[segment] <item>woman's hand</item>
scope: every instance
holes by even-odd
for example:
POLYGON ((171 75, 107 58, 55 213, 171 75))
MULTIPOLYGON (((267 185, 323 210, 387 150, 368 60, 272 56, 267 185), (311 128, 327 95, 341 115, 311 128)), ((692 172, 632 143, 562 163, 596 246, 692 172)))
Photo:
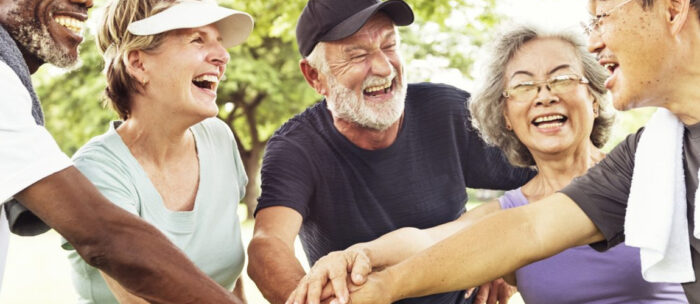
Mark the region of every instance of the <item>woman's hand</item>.
POLYGON ((285 304, 300 304, 305 303, 316 304, 333 296, 336 298, 331 302, 339 304, 348 303, 349 297, 349 293, 348 282, 357 285, 361 285, 365 283, 368 275, 372 270, 372 264, 369 257, 369 251, 365 248, 361 246, 353 246, 343 251, 338 251, 332 252, 318 260, 309 271, 305 277, 301 279, 297 287, 289 296, 285 304))

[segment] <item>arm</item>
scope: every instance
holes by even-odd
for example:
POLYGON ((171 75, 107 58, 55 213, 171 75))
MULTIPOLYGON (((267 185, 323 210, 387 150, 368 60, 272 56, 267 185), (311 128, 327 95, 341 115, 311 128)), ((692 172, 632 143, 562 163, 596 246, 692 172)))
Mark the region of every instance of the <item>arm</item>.
POLYGON ((120 284, 110 277, 104 273, 100 271, 101 276, 102 276, 111 292, 120 304, 148 304, 148 302, 142 299, 137 297, 125 290, 120 284))
POLYGON ((429 247, 486 216, 500 210, 500 204, 496 201, 491 201, 465 213, 456 220, 427 229, 419 229, 411 227, 402 228, 386 234, 370 242, 356 244, 343 251, 332 252, 317 261, 310 270, 307 276, 302 279, 297 288, 291 295, 287 303, 295 302, 300 303, 317 303, 334 294, 339 298, 341 303, 345 303, 349 293, 347 282, 347 276, 349 271, 351 282, 356 285, 363 284, 368 274, 372 271, 396 264, 429 247), (332 290, 327 285, 332 285, 332 290))
POLYGON ((249 259, 248 270, 249 276, 256 284, 265 298, 272 303, 284 303, 288 296, 294 289, 299 281, 305 274, 303 267, 295 257, 294 248, 294 241, 302 224, 302 217, 297 211, 287 207, 275 206, 265 208, 257 212, 253 236, 248 248, 249 259))
POLYGON ((246 297, 245 296, 243 280, 242 276, 237 279, 237 280, 234 287, 233 294, 239 299, 240 299, 242 304, 247 304, 248 302, 246 297))
POLYGON ((352 294, 353 303, 388 303, 399 299, 468 288, 497 278, 527 264, 555 254, 567 248, 603 240, 603 236, 582 210, 568 196, 558 193, 537 202, 522 207, 506 210, 487 217, 476 224, 460 231, 432 247, 400 263, 374 275, 357 292, 352 294))
POLYGON ((140 219, 108 201, 81 173, 72 166, 42 179, 14 196, 50 226, 54 228, 74 246, 83 259, 119 282, 128 291, 153 303, 240 303, 233 295, 204 274, 156 229, 140 219))

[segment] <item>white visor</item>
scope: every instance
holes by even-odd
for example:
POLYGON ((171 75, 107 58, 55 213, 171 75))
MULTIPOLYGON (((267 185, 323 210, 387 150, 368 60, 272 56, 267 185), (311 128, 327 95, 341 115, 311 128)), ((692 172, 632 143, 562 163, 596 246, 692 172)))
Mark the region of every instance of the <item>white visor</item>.
POLYGON ((247 39, 253 28, 253 19, 249 14, 242 12, 222 7, 212 2, 184 0, 178 2, 174 5, 156 14, 141 20, 133 22, 127 26, 128 31, 135 35, 153 35, 176 29, 191 28, 195 28, 205 26, 214 23, 218 28, 222 38, 222 43, 225 48, 229 48, 240 44, 247 39))

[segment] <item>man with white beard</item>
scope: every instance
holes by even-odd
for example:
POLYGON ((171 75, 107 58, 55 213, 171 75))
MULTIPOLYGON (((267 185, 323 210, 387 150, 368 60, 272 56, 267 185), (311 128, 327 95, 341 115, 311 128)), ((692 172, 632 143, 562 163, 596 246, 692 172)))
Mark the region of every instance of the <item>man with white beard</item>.
MULTIPOLYGON (((465 107, 468 93, 446 85, 428 84, 406 84, 404 66, 399 53, 400 40, 396 27, 413 23, 412 9, 401 0, 380 1, 376 0, 310 0, 300 16, 297 27, 297 39, 301 55, 300 68, 308 83, 325 99, 285 123, 269 141, 262 167, 262 192, 257 210, 254 235, 249 247, 249 274, 270 303, 284 303, 305 273, 294 253, 293 241, 299 234, 310 264, 332 251, 341 250, 356 243, 369 241, 391 231, 404 227, 428 228, 456 219, 464 212, 467 199, 465 187, 504 189, 516 188, 531 177, 531 171, 511 168, 499 150, 487 147, 471 127, 465 107)), ((463 303, 463 293, 453 292, 407 300, 401 303, 463 303)), ((347 272, 330 278, 346 280, 347 272)), ((347 302, 348 295, 337 295, 340 302, 347 302)))

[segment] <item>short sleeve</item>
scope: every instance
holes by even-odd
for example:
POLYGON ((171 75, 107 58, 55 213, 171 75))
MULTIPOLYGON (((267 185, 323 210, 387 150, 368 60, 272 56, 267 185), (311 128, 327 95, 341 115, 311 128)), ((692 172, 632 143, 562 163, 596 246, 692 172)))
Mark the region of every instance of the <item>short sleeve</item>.
POLYGON ((593 222, 606 239, 602 242, 592 244, 593 248, 600 251, 608 249, 624 241, 624 221, 634 165, 634 157, 637 143, 642 131, 630 135, 607 155, 602 161, 592 168, 583 176, 577 178, 561 191, 575 202, 593 222))
MULTIPOLYGON (((138 199, 138 195, 132 183, 132 179, 120 164, 115 160, 110 158, 107 153, 101 149, 85 149, 85 146, 73 159, 76 168, 89 180, 93 183, 103 196, 116 205, 135 215, 140 216, 140 207, 138 199)), ((62 247, 67 250, 71 250, 72 246, 63 240, 62 247)))
POLYGON ((247 174, 239 151, 237 142, 231 130, 226 126, 227 133, 232 143, 232 147, 233 155, 235 161, 236 171, 237 180, 239 188, 239 203, 245 197, 247 184, 249 182, 247 174))
POLYGON ((313 169, 311 165, 310 157, 306 152, 297 142, 290 140, 284 136, 276 135, 268 143, 263 161, 261 173, 261 193, 255 213, 265 208, 275 206, 285 206, 293 209, 300 213, 305 219, 309 212, 309 204, 313 191, 314 182, 311 172, 313 169))
POLYGON ((0 61, 0 88, 2 88, 2 98, 0 98, 0 173, 0 202, 6 201, 25 188, 42 179, 71 165, 70 159, 62 152, 50 134, 43 126, 37 125, 31 113, 31 97, 15 73, 4 63, 0 61))

